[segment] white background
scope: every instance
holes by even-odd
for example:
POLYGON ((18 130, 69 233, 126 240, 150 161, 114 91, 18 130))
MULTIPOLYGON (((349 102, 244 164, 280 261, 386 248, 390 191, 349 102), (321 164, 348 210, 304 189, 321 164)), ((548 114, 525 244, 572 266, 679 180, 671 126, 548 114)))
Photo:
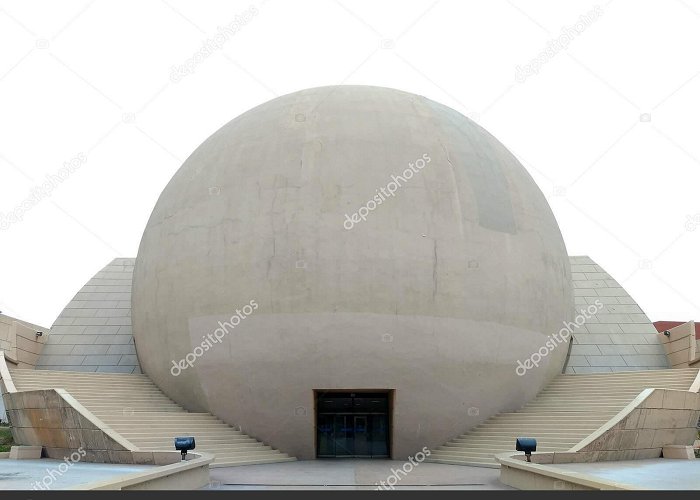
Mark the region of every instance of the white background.
POLYGON ((518 156, 548 198, 562 230, 570 255, 588 254, 626 287, 652 320, 700 320, 700 265, 700 134, 700 0, 582 2, 578 1, 326 1, 134 1, 0 1, 0 213, 8 214, 31 195, 32 189, 81 152, 88 161, 17 222, 0 232, 0 311, 48 327, 67 302, 94 273, 116 256, 135 257, 143 229, 158 196, 185 158, 210 134, 242 112, 279 95, 310 87, 338 84, 368 84, 392 87, 426 96, 454 108, 480 123, 518 156), (524 82, 516 82, 516 69, 536 58, 561 31, 599 4, 603 14, 524 82), (259 11, 240 31, 177 83, 170 80, 171 68, 182 64, 251 4, 259 11))

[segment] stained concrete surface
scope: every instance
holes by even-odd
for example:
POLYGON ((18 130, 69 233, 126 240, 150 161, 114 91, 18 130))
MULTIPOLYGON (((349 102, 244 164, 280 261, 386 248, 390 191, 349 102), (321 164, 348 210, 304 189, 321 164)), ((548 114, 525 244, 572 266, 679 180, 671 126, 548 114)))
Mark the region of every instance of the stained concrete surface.
POLYGON ((79 485, 110 479, 137 472, 146 470, 155 466, 141 465, 124 465, 89 463, 74 462, 68 465, 62 460, 45 459, 35 460, 16 460, 2 459, 0 463, 0 490, 50 490, 71 489, 79 485), (41 486, 36 485, 37 480, 41 486))
POLYGON ((600 479, 627 484, 637 488, 667 490, 700 490, 700 460, 660 459, 649 459, 647 460, 637 460, 610 462, 560 464, 552 466, 563 471, 584 474, 600 479))
MULTIPOLYGON (((388 477, 403 467, 406 462, 401 461, 358 459, 336 459, 332 460, 316 460, 211 469, 209 489, 244 490, 332 489, 343 490, 367 490, 378 489, 380 481, 387 482, 388 477)), ((401 478, 396 484, 395 489, 491 490, 513 489, 499 482, 499 470, 495 469, 428 463, 420 463, 406 474, 399 472, 395 475, 401 478)))

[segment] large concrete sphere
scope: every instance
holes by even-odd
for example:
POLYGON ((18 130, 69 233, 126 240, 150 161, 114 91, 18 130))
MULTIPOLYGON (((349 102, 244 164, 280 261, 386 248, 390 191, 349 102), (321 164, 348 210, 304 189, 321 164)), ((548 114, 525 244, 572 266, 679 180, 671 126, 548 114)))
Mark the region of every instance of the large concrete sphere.
POLYGON ((517 364, 539 350, 572 316, 573 306, 568 257, 558 225, 541 191, 515 157, 486 131, 456 111, 426 98, 391 89, 355 85, 309 89, 274 99, 239 116, 209 137, 186 161, 161 194, 145 230, 134 271, 133 326, 139 360, 145 371, 170 397, 192 411, 209 411, 253 436, 302 459, 315 457, 314 390, 349 389, 390 389, 393 393, 392 456, 399 459, 457 436, 496 412, 516 409, 533 397, 561 369, 568 347, 562 343, 523 376, 516 374, 517 364), (206 338, 239 310, 245 318, 221 334, 221 344, 206 338), (179 370, 174 366, 189 353, 193 365, 179 370), (364 220, 349 217, 369 203, 364 220), (391 186, 392 174, 407 179, 391 186), (257 310, 242 308, 254 300, 257 310))

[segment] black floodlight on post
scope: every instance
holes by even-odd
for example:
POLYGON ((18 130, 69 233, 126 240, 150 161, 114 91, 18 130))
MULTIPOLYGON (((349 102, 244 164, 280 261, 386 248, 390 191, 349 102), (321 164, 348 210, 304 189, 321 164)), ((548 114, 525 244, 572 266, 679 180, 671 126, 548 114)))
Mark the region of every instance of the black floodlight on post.
POLYGON ((526 458, 527 462, 531 462, 531 453, 536 451, 537 443, 534 438, 516 438, 516 451, 521 451, 525 453, 526 458))
POLYGON ((186 459, 187 451, 195 449, 195 437, 177 437, 174 439, 174 443, 176 450, 181 452, 183 462, 186 459))

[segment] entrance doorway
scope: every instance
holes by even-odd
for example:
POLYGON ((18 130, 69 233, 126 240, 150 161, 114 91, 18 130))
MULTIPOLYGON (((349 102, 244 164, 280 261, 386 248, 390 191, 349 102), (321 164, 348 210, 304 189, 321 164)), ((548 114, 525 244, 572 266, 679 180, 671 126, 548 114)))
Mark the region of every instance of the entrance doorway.
POLYGON ((377 392, 322 391, 318 390, 316 394, 316 431, 317 458, 345 457, 366 458, 389 458, 390 454, 391 400, 389 391, 377 392))

